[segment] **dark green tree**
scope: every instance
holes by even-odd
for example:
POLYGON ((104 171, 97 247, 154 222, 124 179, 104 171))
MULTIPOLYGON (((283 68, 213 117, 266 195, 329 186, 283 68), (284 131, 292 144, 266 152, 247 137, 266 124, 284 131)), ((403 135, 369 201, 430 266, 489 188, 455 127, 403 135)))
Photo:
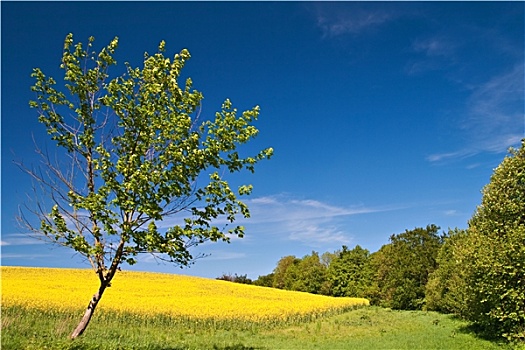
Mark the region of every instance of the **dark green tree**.
POLYGON ((403 233, 391 236, 388 248, 383 251, 381 265, 378 272, 379 285, 382 301, 386 305, 395 309, 415 310, 424 307, 425 289, 429 276, 437 267, 436 259, 443 239, 438 233, 439 227, 430 224, 426 228, 416 228, 412 230, 407 230, 403 233))
POLYGON ((326 275, 327 267, 321 262, 318 252, 313 251, 311 255, 305 255, 301 260, 296 260, 292 266, 291 265, 287 272, 287 280, 286 289, 311 293, 316 294, 321 294, 326 280, 326 275))
POLYGON ((291 287, 290 281, 294 281, 292 277, 290 277, 290 272, 288 272, 289 268, 295 264, 300 260, 294 256, 285 256, 279 260, 276 267, 273 272, 273 283, 272 287, 280 289, 290 289, 291 287))
POLYGON ((86 46, 73 42, 73 34, 68 34, 65 41, 61 65, 66 86, 57 88, 55 79, 48 77, 38 68, 33 71, 35 100, 29 104, 40 112, 38 118, 62 153, 58 154, 59 164, 53 161, 54 157, 41 151, 44 169, 21 167, 32 176, 47 199, 29 210, 40 220, 39 226, 33 225, 24 213, 21 218, 32 230, 51 242, 73 249, 90 263, 100 282, 98 289, 90 300, 84 316, 70 337, 75 338, 84 332, 100 300, 122 263, 134 264, 138 254, 147 253, 176 264, 185 265, 193 260, 188 248, 205 241, 229 241, 229 234, 243 237, 243 226, 219 227, 214 224, 215 219, 223 219, 232 224, 238 216, 249 217, 248 207, 237 197, 251 193, 251 185, 243 185, 233 190, 222 174, 244 170, 253 172, 255 163, 272 155, 272 149, 268 148, 252 156, 242 157, 236 149, 257 135, 258 131, 254 124, 259 114, 259 106, 239 114, 227 98, 220 109, 210 120, 200 121, 202 93, 193 89, 191 78, 180 83, 181 71, 191 55, 186 48, 171 58, 164 56, 165 43, 161 41, 157 54, 145 54, 143 68, 134 68, 127 64, 124 75, 112 78, 108 70, 117 63, 113 56, 118 44, 117 37, 98 53, 93 51, 93 38, 89 39, 86 46), (176 213, 180 219, 177 223, 162 221, 176 213), (50 201, 51 209, 44 208, 50 201))
POLYGON ((369 291, 368 292, 367 299, 369 299, 371 305, 378 305, 386 307, 391 307, 387 301, 391 300, 392 290, 387 289, 386 285, 388 280, 387 279, 390 268, 388 264, 388 257, 390 256, 391 244, 385 244, 377 251, 371 254, 369 262, 371 267, 372 279, 369 291))
POLYGON ((221 280, 235 283, 246 284, 252 284, 253 282, 249 277, 248 279, 247 274, 243 275, 238 275, 236 272, 234 275, 228 274, 224 274, 219 277, 215 278, 218 280, 221 280))
POLYGON ((253 282, 254 285, 265 287, 273 287, 274 278, 274 274, 272 273, 271 273, 267 275, 262 275, 260 276, 254 281, 253 282))
POLYGON ((370 263, 370 252, 358 245, 353 249, 349 251, 347 246, 343 246, 337 258, 332 260, 327 272, 329 282, 331 289, 331 295, 335 296, 354 297, 367 297, 372 287, 373 273, 372 267, 370 263))

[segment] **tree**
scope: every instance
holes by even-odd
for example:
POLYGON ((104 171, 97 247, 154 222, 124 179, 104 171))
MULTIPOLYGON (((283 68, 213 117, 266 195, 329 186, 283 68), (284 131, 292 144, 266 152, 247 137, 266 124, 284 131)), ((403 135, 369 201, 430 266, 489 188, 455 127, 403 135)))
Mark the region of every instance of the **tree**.
POLYGON ((280 289, 290 289, 290 287, 287 288, 288 283, 287 283, 290 279, 290 275, 287 270, 293 265, 298 263, 299 259, 292 255, 293 256, 286 256, 281 258, 278 262, 276 267, 273 271, 273 282, 272 287, 280 289))
POLYGON ((466 296, 468 311, 466 317, 492 336, 502 336, 514 340, 525 341, 525 138, 519 149, 511 149, 510 153, 494 171, 489 183, 484 189, 481 204, 469 222, 468 234, 462 249, 463 260, 460 267, 465 273, 467 282, 463 292, 466 296))
POLYGON ((464 248, 467 237, 467 230, 456 229, 449 230, 439 251, 436 260, 438 268, 429 275, 429 279, 425 288, 426 309, 455 314, 463 317, 467 314, 465 289, 466 287, 466 278, 465 271, 461 264, 464 259, 464 248))
POLYGON ((383 250, 383 259, 380 273, 378 275, 380 279, 379 284, 381 290, 382 298, 386 305, 396 309, 404 309, 413 310, 422 308, 425 300, 425 287, 428 281, 428 277, 437 267, 436 258, 441 245, 443 238, 438 235, 439 226, 429 225, 425 228, 418 228, 396 235, 390 237, 391 242, 388 249, 383 250))
POLYGON ((254 285, 265 287, 273 287, 274 275, 273 273, 269 273, 271 274, 258 276, 258 278, 254 281, 253 282, 254 285))
POLYGON ((358 245, 350 251, 347 246, 344 246, 338 257, 331 262, 328 269, 328 278, 331 288, 331 295, 335 296, 354 297, 367 297, 369 291, 372 285, 372 269, 370 263, 370 252, 358 245))
POLYGON ((92 51, 93 37, 89 38, 86 49, 81 43, 73 44, 73 34, 68 34, 66 39, 60 68, 64 71, 65 88, 55 88, 56 81, 37 68, 33 70, 35 99, 29 105, 39 110, 39 120, 63 153, 57 155, 61 162, 54 162, 48 154, 38 149, 44 163, 44 170, 20 166, 34 178, 51 202, 52 208, 46 211, 43 201, 30 211, 40 220, 40 227, 35 225, 22 213, 21 218, 31 229, 56 244, 71 248, 89 261, 100 282, 98 290, 91 299, 81 321, 70 337, 74 339, 84 332, 103 294, 122 263, 135 264, 139 253, 148 253, 172 263, 186 266, 194 259, 188 249, 205 241, 229 241, 229 234, 243 237, 244 227, 236 226, 228 230, 226 225, 218 228, 214 223, 217 218, 232 224, 238 216, 249 217, 249 208, 237 197, 251 193, 251 185, 242 185, 235 192, 223 177, 224 172, 253 171, 255 163, 272 155, 273 150, 269 147, 253 156, 242 157, 236 149, 257 135, 258 131, 253 124, 260 114, 258 106, 239 115, 227 98, 213 120, 199 121, 202 93, 193 89, 190 77, 180 86, 181 71, 191 54, 185 48, 171 60, 164 56, 165 42, 161 41, 157 54, 145 54, 143 68, 134 68, 127 64, 124 75, 110 79, 109 68, 116 64, 114 54, 118 44, 117 37, 98 53, 92 51), (203 177, 202 172, 208 172, 210 178, 203 177), (162 221, 171 216, 175 221, 162 221))
POLYGON ((326 266, 321 262, 318 252, 313 251, 311 255, 306 255, 301 259, 296 261, 293 265, 288 268, 287 272, 288 282, 285 288, 292 290, 306 292, 314 294, 322 294, 324 285, 326 280, 326 266))
POLYGON ((239 275, 235 273, 234 275, 228 274, 224 274, 221 276, 216 278, 217 280, 221 280, 231 282, 242 284, 252 284, 253 281, 249 278, 248 279, 247 274, 243 275, 239 275))

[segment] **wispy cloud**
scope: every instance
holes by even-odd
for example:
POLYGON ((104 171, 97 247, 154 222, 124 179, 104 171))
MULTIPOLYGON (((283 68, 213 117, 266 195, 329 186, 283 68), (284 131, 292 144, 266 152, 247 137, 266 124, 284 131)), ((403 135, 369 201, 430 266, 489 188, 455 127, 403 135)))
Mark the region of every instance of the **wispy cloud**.
POLYGON ((252 214, 251 218, 246 221, 246 225, 254 225, 259 234, 276 234, 288 240, 295 241, 314 247, 330 243, 347 244, 353 240, 351 236, 343 227, 343 221, 351 216, 393 210, 398 209, 393 207, 371 208, 363 206, 343 207, 311 199, 298 199, 283 195, 278 195, 252 199, 247 202, 252 214))
POLYGON ((444 36, 437 35, 423 38, 417 38, 413 41, 410 49, 415 55, 407 64, 404 69, 407 74, 412 75, 435 70, 442 70, 448 67, 456 61, 456 51, 458 44, 453 42, 452 40, 444 36))
POLYGON ((29 254, 9 253, 3 253, 1 257, 2 260, 13 259, 36 260, 34 259, 47 258, 54 257, 53 255, 47 254, 29 254))
POLYGON ((377 27, 393 20, 399 17, 399 12, 389 6, 383 5, 381 7, 368 4, 365 6, 359 3, 348 3, 316 3, 310 6, 313 12, 318 26, 323 31, 323 35, 327 37, 332 37, 347 34, 358 34, 370 29, 377 27))
POLYGON ((239 259, 247 257, 247 253, 233 252, 224 251, 216 250, 211 250, 213 251, 208 251, 204 252, 207 254, 206 260, 230 260, 239 259))
POLYGON ((45 241, 29 235, 21 233, 14 233, 10 234, 3 234, 3 239, 0 243, 0 246, 15 246, 34 245, 47 243, 45 241))
POLYGON ((503 153, 511 146, 517 146, 525 136, 524 85, 524 65, 520 63, 507 71, 493 77, 487 81, 472 88, 472 92, 466 104, 466 117, 461 119, 460 127, 465 136, 466 144, 464 148, 450 152, 432 154, 427 157, 427 161, 434 162, 455 159, 464 159, 482 153, 503 153))
POLYGON ((516 136, 519 129, 520 136, 523 136, 524 98, 524 64, 520 63, 507 72, 494 77, 485 83, 475 88, 468 102, 469 108, 469 117, 464 125, 465 129, 473 129, 484 134, 491 134, 496 130, 500 135, 504 134, 516 136))
MULTIPOLYGON (((259 237, 276 235, 286 240, 299 242, 312 247, 318 247, 329 243, 348 244, 352 239, 351 234, 345 230, 344 220, 352 216, 401 209, 397 207, 392 206, 378 207, 368 207, 360 205, 346 207, 339 206, 313 199, 298 199, 289 195, 282 194, 270 196, 252 198, 245 200, 250 210, 250 218, 239 217, 232 225, 242 225, 246 227, 246 235, 240 242, 250 242, 253 234, 259 237)), ((166 219, 158 224, 164 228, 174 225, 181 224, 183 220, 182 216, 178 215, 166 219)), ((217 220, 213 223, 219 227, 226 224, 226 220, 217 220)))
POLYGON ((316 200, 310 199, 298 199, 292 198, 286 195, 277 195, 252 199, 247 201, 251 211, 252 215, 250 222, 279 222, 292 220, 313 219, 323 219, 360 214, 382 211, 384 209, 368 208, 363 206, 345 207, 336 206, 316 200))
POLYGON ((444 57, 451 57, 454 53, 456 45, 446 38, 437 36, 432 37, 424 38, 416 38, 412 44, 412 48, 415 52, 422 53, 429 57, 443 56, 444 57))

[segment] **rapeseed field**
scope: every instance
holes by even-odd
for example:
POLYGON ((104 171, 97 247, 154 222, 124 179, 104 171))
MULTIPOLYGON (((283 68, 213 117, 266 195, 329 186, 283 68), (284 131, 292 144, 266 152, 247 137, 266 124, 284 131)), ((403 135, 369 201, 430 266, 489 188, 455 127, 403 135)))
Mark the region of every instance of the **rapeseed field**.
MULTIPOLYGON (((141 317, 165 316, 170 318, 197 321, 204 321, 264 323, 276 323, 280 324, 313 319, 321 316, 338 314, 357 307, 368 305, 368 300, 360 298, 337 298, 275 289, 202 278, 170 274, 122 271, 115 276, 110 288, 106 290, 96 312, 108 311, 114 313, 131 314, 141 317)), ((22 267, 1 267, 2 279, 2 295, 1 299, 3 307, 20 307, 33 310, 80 311, 86 307, 90 297, 94 294, 98 287, 98 279, 92 270, 81 269, 28 268, 22 267)))

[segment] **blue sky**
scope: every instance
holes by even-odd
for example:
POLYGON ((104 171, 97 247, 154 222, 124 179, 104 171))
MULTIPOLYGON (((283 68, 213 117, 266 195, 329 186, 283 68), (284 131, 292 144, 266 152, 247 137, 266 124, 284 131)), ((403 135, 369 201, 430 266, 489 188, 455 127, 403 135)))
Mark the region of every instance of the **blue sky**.
POLYGON ((94 36, 97 49, 119 36, 118 62, 140 65, 144 52, 155 52, 159 42, 164 39, 169 57, 186 47, 192 55, 184 73, 192 78, 195 88, 204 93, 203 114, 214 115, 226 97, 239 109, 260 105, 259 135, 245 151, 274 147, 275 157, 258 165, 255 173, 231 176, 232 183, 253 183, 254 191, 247 201, 253 217, 239 221, 246 226, 246 237, 223 243, 204 244, 193 252, 211 254, 186 270, 159 263, 146 255, 133 269, 181 273, 215 278, 224 273, 248 274, 251 278, 270 273, 279 259, 286 255, 305 256, 313 251, 322 252, 358 245, 375 252, 395 233, 434 223, 442 228, 465 227, 481 198, 481 190, 510 146, 517 146, 524 135, 524 2, 391 2, 387 3, 369 2, 158 2, 154 3, 118 2, 1 2, 2 117, 1 258, 2 265, 88 267, 71 251, 46 245, 24 235, 14 220, 19 207, 31 192, 31 180, 13 164, 14 160, 36 165, 33 140, 40 146, 55 147, 48 140, 34 110, 29 109, 31 70, 36 66, 60 81, 59 63, 65 35, 71 31, 78 42, 94 36))

